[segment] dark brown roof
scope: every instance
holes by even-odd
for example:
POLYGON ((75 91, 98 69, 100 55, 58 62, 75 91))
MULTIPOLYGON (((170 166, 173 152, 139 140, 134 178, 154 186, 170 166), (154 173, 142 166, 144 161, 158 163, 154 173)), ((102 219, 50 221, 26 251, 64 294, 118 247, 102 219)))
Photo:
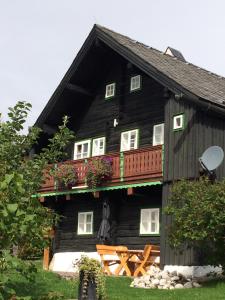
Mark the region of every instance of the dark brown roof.
POLYGON ((186 90, 190 92, 194 95, 198 97, 220 105, 225 103, 225 78, 217 75, 199 67, 187 62, 184 62, 180 60, 134 40, 126 36, 120 34, 101 26, 96 25, 97 29, 107 34, 122 46, 131 51, 147 63, 176 83, 181 86, 186 90))
POLYGON ((41 127, 46 121, 54 108, 60 101, 62 93, 70 81, 71 76, 77 72, 80 64, 89 50, 98 38, 99 39, 139 68, 143 71, 166 87, 174 93, 183 94, 187 96, 187 98, 209 109, 210 108, 219 113, 225 114, 225 78, 222 77, 191 64, 183 61, 178 58, 169 55, 136 41, 128 37, 115 32, 99 25, 95 25, 78 53, 72 64, 35 123, 36 125, 41 127))

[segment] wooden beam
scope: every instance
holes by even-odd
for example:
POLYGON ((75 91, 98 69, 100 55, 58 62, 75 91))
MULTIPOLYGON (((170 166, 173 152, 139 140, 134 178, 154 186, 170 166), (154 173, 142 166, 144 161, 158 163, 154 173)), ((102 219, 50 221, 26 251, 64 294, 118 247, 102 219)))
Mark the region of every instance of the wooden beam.
POLYGON ((50 258, 50 249, 51 248, 47 247, 45 248, 44 248, 43 263, 43 268, 44 270, 48 270, 50 261, 49 262, 50 258))
POLYGON ((71 200, 71 195, 69 194, 66 195, 66 200, 69 200, 67 201, 71 200))
POLYGON ((89 91, 82 87, 74 84, 68 83, 66 86, 66 88, 70 90, 78 93, 83 94, 87 96, 92 97, 93 95, 93 94, 89 92, 89 91))
POLYGON ((98 191, 97 191, 93 192, 94 199, 95 198, 100 198, 100 192, 98 191))
POLYGON ((128 196, 133 195, 134 195, 134 189, 135 188, 131 187, 127 189, 127 194, 128 196))

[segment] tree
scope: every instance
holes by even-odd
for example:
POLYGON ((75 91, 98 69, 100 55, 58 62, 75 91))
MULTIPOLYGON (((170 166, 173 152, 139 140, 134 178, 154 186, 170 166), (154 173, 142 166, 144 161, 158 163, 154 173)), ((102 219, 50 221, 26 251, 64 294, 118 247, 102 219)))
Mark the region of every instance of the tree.
MULTIPOLYGON (((52 225, 55 217, 54 213, 47 208, 41 205, 37 199, 31 196, 37 192, 43 181, 43 171, 49 163, 53 163, 64 157, 64 150, 67 144, 73 137, 72 133, 67 127, 68 118, 64 117, 63 122, 58 131, 49 141, 49 145, 39 154, 34 155, 31 160, 27 157, 31 149, 38 140, 41 130, 33 126, 26 135, 22 133, 27 116, 31 107, 30 103, 22 102, 18 102, 13 108, 9 108, 8 121, 0 123, 0 274, 4 272, 4 277, 1 278, 0 289, 7 286, 9 279, 7 271, 11 268, 16 269, 23 273, 29 274, 25 268, 23 263, 11 255, 12 248, 29 242, 34 247, 43 248, 46 242, 43 238, 44 231, 52 225)), ((34 268, 28 264, 29 271, 34 268)))
POLYGON ((185 244, 189 246, 203 251, 207 263, 215 265, 221 265, 225 272, 225 188, 225 180, 218 182, 212 183, 206 178, 200 178, 199 180, 193 181, 183 180, 175 183, 172 188, 170 200, 168 205, 165 210, 165 213, 172 216, 172 224, 169 232, 169 238, 171 246, 178 248, 185 244))

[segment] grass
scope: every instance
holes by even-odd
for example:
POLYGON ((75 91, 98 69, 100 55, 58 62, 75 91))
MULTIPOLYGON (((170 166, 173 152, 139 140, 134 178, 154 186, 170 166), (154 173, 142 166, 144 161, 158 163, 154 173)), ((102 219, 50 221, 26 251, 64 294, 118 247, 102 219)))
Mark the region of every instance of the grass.
POLYGON ((200 288, 191 289, 173 290, 157 290, 138 288, 133 288, 129 287, 131 280, 130 278, 122 277, 123 278, 109 277, 107 279, 107 293, 109 297, 109 300, 119 300, 117 299, 126 300, 132 300, 136 299, 141 300, 225 300, 225 281, 213 281, 204 285, 204 287, 200 288))
MULTIPOLYGON (((108 298, 110 300, 132 300, 136 299, 143 300, 205 300, 225 300, 225 281, 212 281, 206 284, 201 288, 192 289, 174 290, 169 291, 167 290, 154 290, 129 287, 132 279, 125 277, 106 277, 106 287, 108 298)), ((39 296, 47 294, 51 291, 62 293, 66 299, 73 299, 77 298, 78 285, 78 281, 70 281, 58 278, 59 276, 50 272, 39 270, 36 276, 36 280, 34 283, 30 283, 17 275, 14 274, 12 287, 16 290, 18 296, 32 296, 32 299, 38 299, 39 296)))

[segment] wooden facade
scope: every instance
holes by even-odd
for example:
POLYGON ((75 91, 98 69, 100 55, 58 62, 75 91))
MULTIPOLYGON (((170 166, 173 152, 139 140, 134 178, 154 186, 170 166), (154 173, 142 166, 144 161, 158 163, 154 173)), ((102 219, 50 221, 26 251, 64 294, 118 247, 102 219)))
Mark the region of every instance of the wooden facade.
MULTIPOLYGON (((52 177, 44 184, 39 192, 40 197, 44 197, 45 205, 51 206, 64 217, 56 230, 54 245, 54 252, 95 251, 97 232, 101 222, 103 201, 108 198, 111 212, 110 219, 113 230, 111 244, 124 245, 134 249, 143 248, 146 243, 160 244, 161 254, 161 268, 165 265, 196 265, 199 261, 198 255, 191 249, 187 249, 181 254, 170 249, 167 237, 171 219, 163 214, 163 209, 167 203, 173 182, 182 178, 193 179, 198 178, 200 173, 199 157, 208 146, 217 145, 225 149, 225 139, 224 135, 225 125, 224 117, 225 109, 225 79, 189 64, 182 60, 167 55, 100 26, 95 26, 60 84, 35 124, 43 128, 43 133, 36 148, 37 152, 46 145, 48 139, 55 131, 63 115, 68 115, 70 119, 69 127, 75 132, 75 142, 104 136, 106 140, 105 156, 112 157, 113 176, 111 180, 98 190, 98 198, 94 198, 92 191, 85 188, 85 164, 91 157, 85 160, 74 160, 74 142, 68 148, 68 163, 75 165, 78 171, 78 183, 76 189, 57 193, 52 177), (140 209, 155 207, 160 208, 160 235, 140 236, 140 209), (94 227, 92 236, 82 236, 77 234, 78 211, 94 211, 94 227), (138 149, 120 153, 121 132, 138 129, 138 149), (164 145, 153 146, 153 126, 164 123, 164 145), (141 75, 141 88, 135 91, 130 91, 131 76, 141 75), (106 85, 113 82, 117 84, 115 96, 109 99, 105 98, 106 85), (184 127, 180 130, 173 130, 174 116, 180 114, 184 116, 184 127), (114 125, 115 118, 118 123, 114 125)), ((217 169, 217 178, 222 179, 225 174, 225 163, 217 169)))

